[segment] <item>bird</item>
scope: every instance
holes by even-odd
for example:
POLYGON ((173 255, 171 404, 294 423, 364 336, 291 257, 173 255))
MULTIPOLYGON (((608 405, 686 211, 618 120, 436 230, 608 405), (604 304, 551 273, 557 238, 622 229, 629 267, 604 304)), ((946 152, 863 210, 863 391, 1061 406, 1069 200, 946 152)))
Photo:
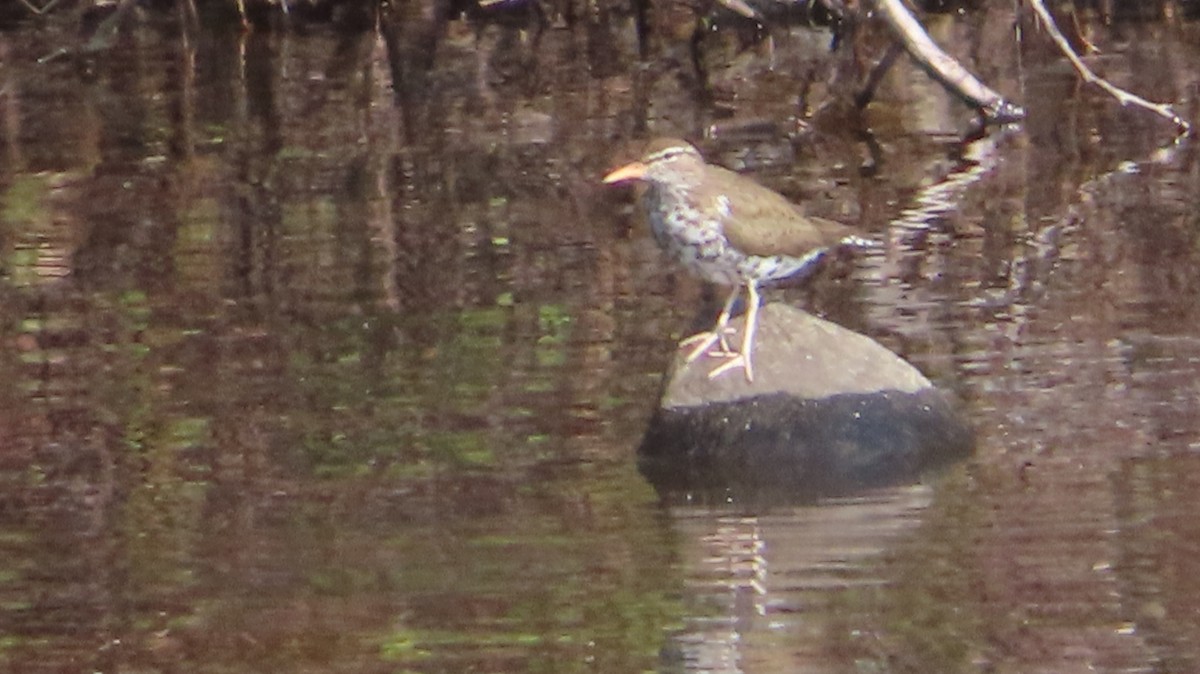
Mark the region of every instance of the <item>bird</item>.
POLYGON ((807 269, 832 248, 843 246, 870 246, 878 244, 860 236, 848 225, 806 214, 785 197, 747 177, 720 166, 707 163, 695 145, 677 138, 661 138, 648 141, 641 158, 609 172, 601 182, 612 185, 640 182, 648 186, 641 199, 655 240, 669 255, 703 280, 732 288, 713 328, 682 340, 681 347, 692 347, 684 362, 690 364, 705 353, 726 360, 707 375, 712 379, 741 367, 747 382, 754 381, 752 353, 762 284, 794 276, 807 269), (739 349, 734 350, 728 342, 728 324, 734 306, 744 287, 748 296, 745 325, 739 349))

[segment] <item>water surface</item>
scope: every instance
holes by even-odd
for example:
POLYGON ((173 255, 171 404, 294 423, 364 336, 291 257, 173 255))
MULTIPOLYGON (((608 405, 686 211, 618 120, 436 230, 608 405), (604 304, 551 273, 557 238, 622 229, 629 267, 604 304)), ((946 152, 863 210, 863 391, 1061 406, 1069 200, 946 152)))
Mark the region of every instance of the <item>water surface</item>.
MULTIPOLYGON (((639 46, 635 18, 619 7, 537 32, 519 21, 399 22, 393 32, 344 34, 318 24, 246 32, 149 13, 100 55, 36 62, 75 33, 60 16, 0 32, 0 380, 0 660, 9 671, 698 672, 1189 672, 1200 666, 1196 538, 1200 438, 1196 152, 1160 121, 1081 85, 1037 38, 1013 47, 1009 6, 929 18, 931 33, 991 84, 1029 109, 1027 124, 962 144, 970 114, 907 64, 898 64, 861 124, 822 105, 836 88, 827 29, 777 29, 770 49, 723 28, 703 41, 710 91, 700 97, 685 38, 661 29, 639 46), (764 510, 736 504, 664 504, 636 470, 635 453, 677 338, 689 332, 713 292, 665 262, 631 210, 631 195, 597 183, 647 133, 704 137, 708 155, 887 242, 883 249, 838 262, 810 285, 771 293, 882 341, 956 397, 979 439, 976 457, 937 479, 815 504, 764 510)), ((1094 63, 1118 83, 1191 112, 1197 26, 1181 20, 1084 17, 1082 26, 1105 51, 1094 63)))

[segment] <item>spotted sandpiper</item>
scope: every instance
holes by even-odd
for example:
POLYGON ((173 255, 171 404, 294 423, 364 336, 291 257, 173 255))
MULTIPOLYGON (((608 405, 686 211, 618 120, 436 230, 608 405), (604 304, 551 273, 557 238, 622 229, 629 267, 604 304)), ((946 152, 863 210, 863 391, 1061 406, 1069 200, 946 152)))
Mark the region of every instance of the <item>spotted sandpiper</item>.
POLYGON ((713 329, 687 338, 680 345, 693 347, 685 359, 689 364, 705 353, 727 359, 708 374, 710 379, 741 366, 747 381, 753 381, 752 351, 760 300, 759 285, 798 274, 832 248, 841 245, 874 245, 870 241, 856 236, 852 229, 841 223, 805 215, 785 197, 733 171, 706 163, 697 149, 686 141, 667 138, 650 141, 640 159, 614 170, 603 178, 603 183, 612 184, 639 181, 648 185, 642 201, 654 235, 660 246, 698 276, 717 284, 733 286, 713 329), (734 351, 726 340, 727 323, 743 286, 748 292, 745 327, 740 350, 734 351))

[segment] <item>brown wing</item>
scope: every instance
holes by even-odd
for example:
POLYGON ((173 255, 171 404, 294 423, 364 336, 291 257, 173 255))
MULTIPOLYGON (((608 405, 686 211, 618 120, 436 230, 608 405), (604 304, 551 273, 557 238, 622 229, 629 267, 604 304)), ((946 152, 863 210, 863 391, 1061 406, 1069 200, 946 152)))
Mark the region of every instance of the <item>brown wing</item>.
POLYGON ((803 214, 797 207, 781 195, 731 171, 720 169, 708 173, 715 184, 706 193, 711 195, 710 207, 719 210, 719 194, 729 195, 727 204, 729 215, 724 232, 730 243, 743 252, 755 255, 782 255, 803 256, 814 249, 832 246, 855 232, 852 228, 837 222, 803 214))

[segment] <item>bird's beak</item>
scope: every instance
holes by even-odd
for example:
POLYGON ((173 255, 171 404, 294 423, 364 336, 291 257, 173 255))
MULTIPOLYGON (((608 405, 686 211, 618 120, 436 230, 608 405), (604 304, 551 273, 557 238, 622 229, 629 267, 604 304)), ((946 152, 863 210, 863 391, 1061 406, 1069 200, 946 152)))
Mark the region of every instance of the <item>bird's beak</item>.
POLYGON ((603 178, 602 182, 606 184, 614 184, 643 178, 647 169, 644 163, 638 161, 626 165, 612 171, 603 178))

